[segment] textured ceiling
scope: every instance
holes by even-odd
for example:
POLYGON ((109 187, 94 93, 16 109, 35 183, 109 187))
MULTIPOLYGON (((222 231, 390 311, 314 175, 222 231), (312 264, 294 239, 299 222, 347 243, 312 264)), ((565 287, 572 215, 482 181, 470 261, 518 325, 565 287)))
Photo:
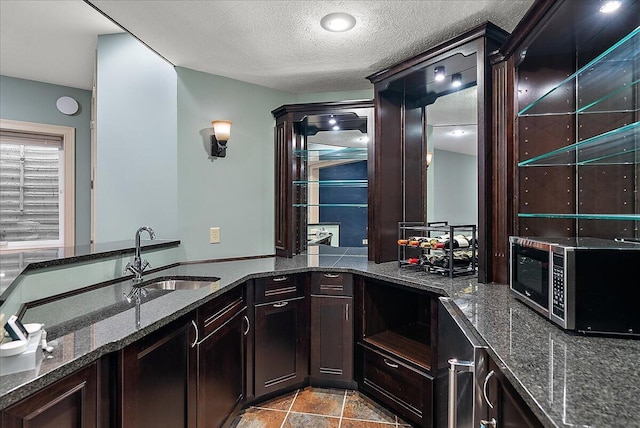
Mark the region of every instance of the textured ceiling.
POLYGON ((122 31, 119 27, 80 0, 66 1, 0 0, 0 74, 8 76, 85 89, 92 87, 96 43, 98 34, 108 34, 122 31))
MULTIPOLYGON (((291 1, 91 0, 93 4, 175 65, 224 76, 272 88, 298 93, 350 90, 371 88, 365 76, 401 61, 488 20, 511 32, 534 0, 347 1, 291 1), (356 28, 346 33, 331 33, 322 29, 318 23, 324 15, 338 11, 348 12, 357 18, 356 28)), ((96 35, 122 31, 81 0, 0 0, 0 74, 89 89, 91 85, 96 35)))

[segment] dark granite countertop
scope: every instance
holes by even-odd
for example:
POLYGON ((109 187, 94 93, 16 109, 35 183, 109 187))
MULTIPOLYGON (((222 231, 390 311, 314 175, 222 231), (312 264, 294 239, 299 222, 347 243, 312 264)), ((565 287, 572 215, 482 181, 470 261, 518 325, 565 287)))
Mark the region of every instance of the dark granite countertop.
POLYGON ((377 264, 368 262, 366 256, 356 250, 328 249, 319 254, 300 255, 291 259, 277 258, 261 258, 237 261, 181 265, 147 276, 145 280, 166 278, 187 279, 220 279, 206 288, 188 291, 173 291, 144 302, 140 310, 141 327, 136 329, 134 307, 81 327, 57 339, 58 344, 50 358, 38 358, 36 369, 0 376, 0 410, 106 354, 120 349, 189 312, 227 290, 252 278, 317 270, 349 272, 451 297, 466 316, 468 322, 488 344, 488 350, 502 368, 506 376, 546 427, 640 427, 640 373, 637 368, 640 357, 640 341, 635 340, 577 336, 563 331, 511 297, 507 285, 491 284, 478 284, 475 277, 449 278, 398 267, 396 262, 377 264))

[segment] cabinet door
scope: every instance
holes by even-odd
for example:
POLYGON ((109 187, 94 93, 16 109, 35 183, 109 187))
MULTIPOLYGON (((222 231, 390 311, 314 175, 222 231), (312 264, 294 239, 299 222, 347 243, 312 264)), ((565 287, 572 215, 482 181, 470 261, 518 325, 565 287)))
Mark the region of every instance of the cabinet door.
POLYGON ((349 297, 317 296, 311 296, 311 365, 310 374, 313 379, 345 381, 351 381, 353 377, 353 299, 349 297))
POLYGON ((308 334, 305 321, 304 298, 298 298, 278 302, 255 305, 255 369, 254 373, 256 397, 302 382, 308 374, 308 334))
POLYGON ((245 333, 248 329, 246 318, 246 310, 237 313, 229 320, 201 341, 197 346, 198 366, 197 424, 198 428, 221 426, 229 416, 243 400, 245 379, 246 347, 245 333))
POLYGON ((170 324, 170 325, 141 339, 121 351, 122 415, 122 427, 153 428, 162 426, 178 428, 188 426, 188 375, 189 323, 170 324))
POLYGON ((3 411, 0 426, 8 428, 69 428, 82 427, 89 428, 97 426, 97 384, 96 365, 93 364, 58 381, 3 411))
POLYGON ((492 359, 489 364, 489 373, 493 372, 487 383, 488 395, 489 399, 493 405, 493 409, 489 409, 489 413, 490 419, 495 418, 497 427, 504 428, 534 428, 543 427, 538 419, 528 407, 524 401, 518 394, 510 383, 504 376, 502 372, 495 362, 492 359))

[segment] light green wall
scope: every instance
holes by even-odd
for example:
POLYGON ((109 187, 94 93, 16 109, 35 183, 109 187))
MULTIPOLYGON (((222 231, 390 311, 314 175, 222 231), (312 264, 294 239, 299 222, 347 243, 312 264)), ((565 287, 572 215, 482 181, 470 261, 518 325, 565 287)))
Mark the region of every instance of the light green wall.
POLYGON ((75 175, 76 182, 75 189, 75 239, 77 245, 90 244, 90 220, 91 200, 90 189, 91 145, 90 136, 91 104, 91 92, 86 90, 56 85, 4 76, 0 76, 0 118, 5 119, 73 127, 76 129, 75 175), (77 100, 81 110, 73 116, 67 116, 59 112, 56 107, 56 100, 62 96, 69 96, 77 100))
POLYGON ((98 36, 97 97, 97 139, 96 242, 132 239, 136 230, 143 225, 152 226, 158 238, 178 238, 177 164, 176 73, 172 66, 127 33, 98 36))
POLYGON ((180 236, 188 260, 194 260, 274 254, 274 161, 273 134, 274 120, 270 111, 284 104, 297 102, 295 95, 227 78, 178 67, 178 195, 180 236), (226 157, 213 159, 208 156, 211 121, 215 119, 227 119, 233 122, 226 157), (221 243, 209 244, 209 227, 221 227, 221 243))

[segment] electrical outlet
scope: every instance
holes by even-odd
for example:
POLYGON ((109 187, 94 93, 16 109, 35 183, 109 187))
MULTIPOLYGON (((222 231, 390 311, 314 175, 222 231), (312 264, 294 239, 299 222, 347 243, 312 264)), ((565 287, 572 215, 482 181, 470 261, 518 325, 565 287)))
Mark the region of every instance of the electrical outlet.
POLYGON ((210 243, 212 244, 221 242, 220 241, 220 228, 218 227, 211 227, 210 230, 210 243))
POLYGON ((368 245, 368 238, 367 240, 366 238, 362 240, 362 245, 368 245))

